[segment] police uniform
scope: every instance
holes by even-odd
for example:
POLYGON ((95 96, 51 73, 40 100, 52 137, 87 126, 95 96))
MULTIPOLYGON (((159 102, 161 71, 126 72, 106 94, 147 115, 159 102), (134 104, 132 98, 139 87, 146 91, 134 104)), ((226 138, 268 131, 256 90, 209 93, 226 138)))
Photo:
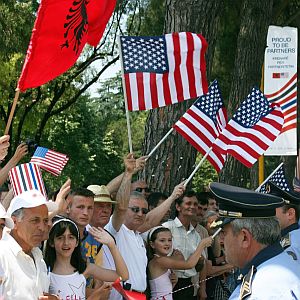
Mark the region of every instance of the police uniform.
MULTIPOLYGON (((282 235, 281 244, 287 253, 292 256, 294 260, 300 264, 300 229, 299 224, 296 220, 296 222, 292 224, 287 227, 282 229, 281 234, 282 235)), ((273 195, 275 195, 284 198, 284 205, 300 206, 300 193, 293 192, 280 189, 279 187, 271 182, 268 182, 268 192, 273 195)))
MULTIPOLYGON (((257 253, 252 259, 246 263, 241 271, 242 277, 242 281, 236 288, 229 299, 232 300, 244 299, 251 300, 272 300, 276 299, 285 300, 300 299, 300 270, 299 265, 282 247, 279 242, 268 246, 257 253)), ((215 223, 219 226, 224 226, 235 219, 260 218, 266 218, 275 216, 276 212, 276 207, 282 206, 284 202, 282 198, 272 195, 259 193, 245 189, 226 185, 219 183, 211 183, 210 188, 219 203, 219 211, 221 220, 215 223)))

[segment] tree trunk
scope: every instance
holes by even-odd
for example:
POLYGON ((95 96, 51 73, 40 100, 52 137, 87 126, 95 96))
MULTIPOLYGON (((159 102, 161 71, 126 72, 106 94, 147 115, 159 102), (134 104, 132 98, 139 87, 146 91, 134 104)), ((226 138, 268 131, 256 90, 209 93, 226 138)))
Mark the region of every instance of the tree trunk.
MULTIPOLYGON (((241 13, 241 20, 240 29, 237 41, 235 64, 233 72, 229 99, 228 112, 235 111, 241 101, 243 101, 253 86, 260 86, 262 67, 268 27, 271 21, 273 0, 245 0, 242 6, 241 13)), ((257 164, 249 169, 233 158, 229 157, 221 176, 221 181, 230 184, 252 188, 257 186, 257 164)))
MULTIPOLYGON (((168 33, 172 32, 189 31, 202 34, 207 40, 209 45, 206 57, 208 77, 210 73, 211 69, 217 30, 223 1, 217 0, 206 1, 186 0, 166 0, 165 32, 168 33)), ((173 190, 174 186, 178 184, 192 172, 196 157, 196 150, 185 140, 178 134, 173 132, 157 150, 147 163, 144 174, 146 180, 152 190, 161 191, 169 193, 173 190)), ((169 130, 172 126, 184 113, 192 103, 192 99, 182 103, 150 111, 145 128, 145 136, 143 150, 145 154, 149 153, 154 147, 169 130)))

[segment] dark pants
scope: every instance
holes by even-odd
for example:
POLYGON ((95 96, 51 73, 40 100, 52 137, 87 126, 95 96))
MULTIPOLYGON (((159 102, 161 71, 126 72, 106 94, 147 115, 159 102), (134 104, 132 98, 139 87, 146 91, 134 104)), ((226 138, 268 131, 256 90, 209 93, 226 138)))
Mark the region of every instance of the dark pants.
MULTIPOLYGON (((192 285, 191 287, 181 290, 183 291, 175 292, 173 295, 173 300, 193 300, 194 288, 192 285)), ((191 279, 192 278, 178 278, 178 282, 177 283, 173 289, 173 292, 184 287, 188 286, 192 284, 191 279)))

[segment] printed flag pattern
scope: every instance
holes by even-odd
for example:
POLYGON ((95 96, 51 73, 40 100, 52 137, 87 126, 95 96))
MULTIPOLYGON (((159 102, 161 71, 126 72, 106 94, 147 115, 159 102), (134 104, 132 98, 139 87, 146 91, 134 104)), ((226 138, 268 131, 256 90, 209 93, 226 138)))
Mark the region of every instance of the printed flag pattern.
POLYGON ((141 110, 145 110, 169 105, 200 96, 207 92, 206 67, 205 59, 204 55, 207 47, 207 42, 201 35, 188 32, 183 32, 179 33, 173 33, 162 36, 150 37, 121 37, 121 50, 123 62, 124 75, 126 95, 128 106, 128 110, 132 111, 141 110))
POLYGON ((297 128, 297 72, 284 86, 274 93, 265 95, 271 103, 276 103, 280 105, 283 112, 284 118, 284 124, 281 133, 297 128))
POLYGON ((60 175, 61 172, 65 166, 68 161, 68 157, 64 154, 42 147, 37 147, 37 148, 32 157, 30 162, 36 164, 41 168, 47 171, 56 176, 60 175))
POLYGON ((87 0, 54 0, 42 0, 38 12, 34 26, 26 57, 18 84, 18 88, 22 91, 31 88, 39 86, 58 76, 69 69, 76 61, 86 43, 96 47, 100 40, 105 29, 107 23, 116 5, 116 0, 95 0, 91 1, 87 0))
POLYGON ((10 182, 11 182, 13 189, 14 196, 16 196, 22 193, 23 192, 30 190, 37 190, 39 191, 47 198, 46 190, 44 184, 39 166, 36 165, 31 163, 25 163, 27 164, 22 164, 15 167, 10 170, 9 174, 10 182))
MULTIPOLYGON (((216 80, 210 85, 208 93, 200 97, 174 125, 174 129, 180 134, 201 153, 205 155, 216 139, 219 134, 226 125, 227 123, 227 114, 219 88, 217 80, 216 80)), ((211 151, 207 158, 217 172, 220 172, 226 160, 226 155, 221 154, 217 151, 211 151)))
POLYGON ((226 126, 213 145, 214 150, 224 154, 229 153, 249 168, 257 161, 257 160, 269 147, 280 133, 284 122, 284 118, 280 106, 275 103, 271 104, 259 89, 253 88, 251 92, 243 102, 226 126))
POLYGON ((261 193, 269 193, 268 188, 268 182, 271 182, 277 186, 282 190, 286 191, 290 191, 291 190, 285 176, 285 173, 283 165, 269 178, 269 180, 263 185, 262 185, 259 191, 261 193))

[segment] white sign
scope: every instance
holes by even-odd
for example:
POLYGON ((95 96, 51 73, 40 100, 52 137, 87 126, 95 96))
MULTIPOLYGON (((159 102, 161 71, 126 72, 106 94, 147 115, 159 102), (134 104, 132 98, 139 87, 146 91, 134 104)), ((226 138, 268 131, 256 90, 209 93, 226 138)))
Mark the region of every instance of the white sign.
POLYGON ((284 125, 281 133, 270 147, 263 155, 297 155, 297 55, 298 51, 297 44, 297 28, 287 27, 269 26, 267 41, 267 47, 265 51, 264 78, 264 93, 269 100, 269 101, 277 103, 281 106, 284 116, 284 125))

